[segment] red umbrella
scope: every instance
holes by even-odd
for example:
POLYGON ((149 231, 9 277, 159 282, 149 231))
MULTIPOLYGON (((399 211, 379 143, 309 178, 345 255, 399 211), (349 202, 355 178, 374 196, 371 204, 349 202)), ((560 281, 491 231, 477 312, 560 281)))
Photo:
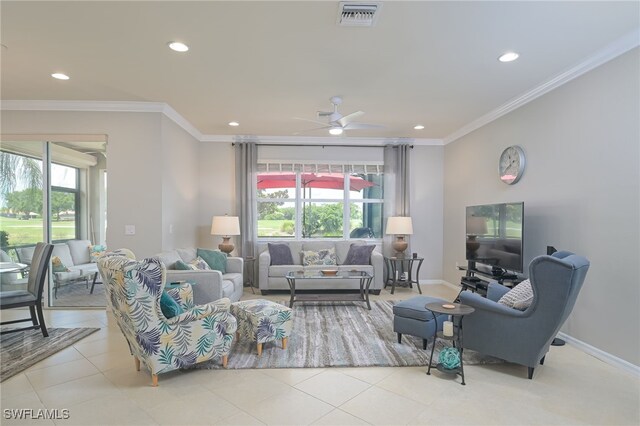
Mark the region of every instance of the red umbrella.
MULTIPOLYGON (((302 173, 301 178, 302 187, 309 188, 344 189, 344 176, 340 174, 326 174, 302 173)), ((296 182, 296 174, 290 173, 288 174, 259 174, 257 177, 257 185, 258 189, 284 188, 295 188, 296 182)), ((375 184, 360 177, 355 176, 351 176, 349 180, 350 184, 350 190, 355 191, 360 191, 364 188, 375 186, 375 184)))

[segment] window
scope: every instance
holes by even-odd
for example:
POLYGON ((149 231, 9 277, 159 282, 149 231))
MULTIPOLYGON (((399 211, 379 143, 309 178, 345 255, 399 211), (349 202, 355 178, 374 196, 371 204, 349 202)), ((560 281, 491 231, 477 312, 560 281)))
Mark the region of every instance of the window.
POLYGON ((362 173, 289 171, 267 172, 259 173, 257 179, 257 193, 258 237, 267 238, 382 238, 383 174, 378 172, 370 173, 362 173))

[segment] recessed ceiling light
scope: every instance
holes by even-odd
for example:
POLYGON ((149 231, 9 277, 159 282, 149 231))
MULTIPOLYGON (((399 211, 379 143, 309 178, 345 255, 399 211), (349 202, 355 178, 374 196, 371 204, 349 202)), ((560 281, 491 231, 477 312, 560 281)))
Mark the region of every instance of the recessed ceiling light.
POLYGON ((189 50, 189 48, 186 44, 179 42, 172 42, 168 43, 169 48, 175 51, 180 52, 185 52, 189 50))
POLYGON ((62 73, 54 73, 50 75, 52 77, 59 80, 68 80, 71 78, 67 75, 62 73))
POLYGON ((417 125, 413 127, 415 128, 413 129, 417 130, 421 130, 425 128, 423 125, 417 125))
POLYGON ((506 52, 497 59, 501 62, 510 62, 516 60, 519 56, 519 54, 515 52, 506 52))
POLYGON ((333 127, 329 129, 329 133, 332 135, 340 135, 343 133, 343 129, 340 127, 333 127))
POLYGON ((227 124, 230 126, 236 127, 239 126, 239 123, 235 121, 232 121, 227 124))

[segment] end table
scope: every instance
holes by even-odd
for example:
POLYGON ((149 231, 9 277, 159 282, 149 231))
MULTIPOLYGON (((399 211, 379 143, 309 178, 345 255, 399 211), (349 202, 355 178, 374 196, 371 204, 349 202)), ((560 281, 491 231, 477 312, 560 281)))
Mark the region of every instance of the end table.
POLYGON ((246 278, 247 276, 247 281, 250 287, 253 294, 255 294, 254 285, 254 267, 255 257, 251 256, 248 256, 244 258, 245 267, 247 272, 246 278))
POLYGON ((424 260, 422 257, 385 257, 384 258, 387 267, 384 287, 390 284, 392 285, 391 294, 394 294, 396 285, 403 287, 408 287, 412 288, 414 283, 415 283, 420 294, 422 294, 419 282, 419 276, 420 268, 424 260), (413 266, 417 261, 417 265, 415 279, 412 278, 413 266), (407 274, 406 279, 402 279, 401 275, 406 272, 407 274))
POLYGON ((441 302, 427 303, 424 307, 433 313, 434 320, 437 324, 436 314, 446 314, 452 316, 454 325, 453 336, 444 336, 443 332, 435 331, 428 368, 426 375, 430 375, 431 366, 436 342, 437 338, 452 341, 453 346, 458 349, 460 357, 460 366, 452 369, 447 369, 439 363, 436 368, 443 373, 460 375, 462 379, 462 385, 465 385, 465 381, 463 365, 463 342, 462 325, 463 317, 474 312, 476 308, 459 303, 447 303, 445 304, 455 306, 452 308, 445 308, 441 302), (460 317, 456 325, 455 317, 460 317))

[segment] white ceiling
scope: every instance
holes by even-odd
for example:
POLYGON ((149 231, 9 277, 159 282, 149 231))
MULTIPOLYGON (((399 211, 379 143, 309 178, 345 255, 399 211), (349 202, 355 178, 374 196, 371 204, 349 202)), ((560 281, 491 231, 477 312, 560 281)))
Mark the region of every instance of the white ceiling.
MULTIPOLYGON (((330 109, 329 97, 343 95, 342 114, 360 110, 367 113, 357 121, 385 125, 384 129, 350 131, 348 136, 379 137, 442 138, 570 68, 639 27, 640 2, 384 2, 376 26, 369 28, 336 26, 338 2, 51 2, 1 1, 0 41, 8 48, 1 51, 1 99, 6 100, 77 100, 166 102, 204 134, 289 136, 315 125, 291 117, 316 118, 315 111, 330 109), (191 46, 188 53, 180 54, 167 49, 167 41, 179 40, 191 46), (497 61, 498 55, 509 50, 520 52, 520 59, 507 65, 497 61), (72 77, 69 81, 53 80, 49 74, 62 71, 72 77), (241 127, 228 127, 227 122, 237 120, 241 127), (412 129, 417 123, 426 126, 422 132, 412 129)), ((310 136, 325 136, 325 132, 309 132, 310 136)))

